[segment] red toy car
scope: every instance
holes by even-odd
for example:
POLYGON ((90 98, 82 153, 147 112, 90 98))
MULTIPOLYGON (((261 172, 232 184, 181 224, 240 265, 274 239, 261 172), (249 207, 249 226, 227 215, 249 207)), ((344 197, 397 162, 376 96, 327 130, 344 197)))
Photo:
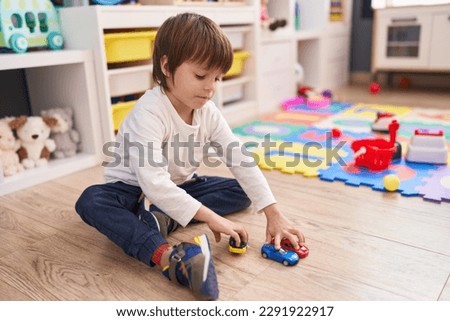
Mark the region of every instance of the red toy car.
MULTIPOLYGON (((296 253, 299 257, 300 258, 304 258, 308 256, 309 254, 309 250, 305 245, 298 247, 300 248, 296 250, 292 244, 291 243, 289 239, 285 238, 283 238, 280 243, 281 247, 282 248, 286 250, 292 251, 296 253)), ((272 239, 271 244, 274 244, 274 239, 272 239)))

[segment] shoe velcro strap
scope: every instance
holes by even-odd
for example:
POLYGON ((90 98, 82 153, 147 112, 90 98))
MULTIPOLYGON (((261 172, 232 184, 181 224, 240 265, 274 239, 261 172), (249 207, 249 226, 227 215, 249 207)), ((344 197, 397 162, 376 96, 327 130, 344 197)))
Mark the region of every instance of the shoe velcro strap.
POLYGON ((184 263, 182 260, 185 254, 185 250, 179 249, 176 254, 175 254, 170 257, 169 274, 169 279, 174 282, 178 284, 180 284, 179 283, 176 276, 176 271, 178 263, 180 263, 180 268, 183 269, 185 268, 184 263))

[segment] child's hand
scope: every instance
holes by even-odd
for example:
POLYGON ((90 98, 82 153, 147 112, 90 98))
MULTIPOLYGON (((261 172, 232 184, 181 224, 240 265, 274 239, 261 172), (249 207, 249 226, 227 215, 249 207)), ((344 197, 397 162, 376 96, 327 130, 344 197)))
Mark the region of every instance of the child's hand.
POLYGON ((248 234, 245 228, 240 224, 231 221, 217 214, 208 208, 202 205, 201 207, 194 217, 195 219, 206 223, 213 233, 215 237, 216 242, 220 242, 221 238, 221 233, 228 235, 234 238, 236 241, 237 246, 240 246, 241 242, 248 242, 248 234))
POLYGON ((269 243, 271 242, 272 238, 274 238, 274 244, 276 249, 280 249, 280 243, 283 238, 288 238, 293 246, 297 249, 304 244, 305 238, 302 232, 291 224, 277 208, 275 204, 269 206, 264 209, 267 218, 266 237, 266 242, 269 243))

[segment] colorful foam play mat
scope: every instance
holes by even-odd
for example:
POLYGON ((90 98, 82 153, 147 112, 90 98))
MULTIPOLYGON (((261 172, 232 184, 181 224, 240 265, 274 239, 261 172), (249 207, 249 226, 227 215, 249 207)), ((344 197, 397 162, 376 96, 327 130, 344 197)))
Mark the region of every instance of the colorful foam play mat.
POLYGON ((367 104, 360 103, 356 104, 335 102, 320 106, 310 105, 301 96, 284 101, 279 112, 234 128, 233 132, 244 142, 260 167, 269 170, 277 170, 289 174, 301 174, 307 177, 317 177, 325 181, 342 181, 351 186, 370 186, 373 190, 387 192, 397 192, 404 196, 419 196, 426 200, 437 202, 450 202, 450 111, 425 108, 412 108, 405 106, 398 106, 367 104))

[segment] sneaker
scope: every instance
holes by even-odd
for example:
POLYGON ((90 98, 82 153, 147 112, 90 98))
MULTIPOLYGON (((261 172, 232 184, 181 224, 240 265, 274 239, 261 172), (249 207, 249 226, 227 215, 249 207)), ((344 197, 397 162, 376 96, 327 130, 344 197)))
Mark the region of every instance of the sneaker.
POLYGON ((159 211, 150 211, 151 204, 145 196, 141 196, 138 211, 138 218, 145 223, 150 226, 156 225, 161 234, 165 238, 167 238, 168 234, 176 230, 180 225, 174 220, 167 215, 159 211))
POLYGON ((168 268, 163 271, 164 275, 174 282, 190 288, 193 293, 199 298, 205 300, 217 300, 219 293, 217 280, 210 245, 206 234, 193 238, 196 244, 183 242, 175 246, 170 256, 170 263, 168 268))

